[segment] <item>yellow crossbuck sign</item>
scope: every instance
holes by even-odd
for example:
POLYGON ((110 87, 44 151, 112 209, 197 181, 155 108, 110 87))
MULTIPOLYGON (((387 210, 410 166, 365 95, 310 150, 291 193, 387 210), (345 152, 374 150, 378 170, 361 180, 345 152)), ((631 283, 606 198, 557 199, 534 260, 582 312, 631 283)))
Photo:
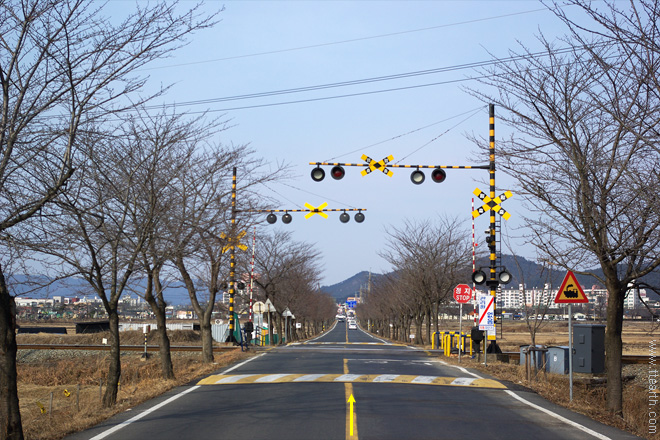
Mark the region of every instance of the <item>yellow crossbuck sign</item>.
POLYGON ((241 243, 240 240, 246 235, 246 231, 242 231, 235 237, 228 237, 225 233, 221 233, 221 238, 227 240, 227 244, 222 247, 222 254, 233 248, 236 247, 243 251, 247 250, 247 245, 241 243))
POLYGON ((308 219, 315 214, 317 214, 324 218, 328 218, 328 215, 322 210, 329 205, 328 204, 327 202, 322 203, 319 207, 315 207, 308 203, 305 203, 304 206, 309 209, 309 213, 305 215, 305 218, 308 219))
POLYGON ((492 210, 501 215, 501 217, 508 221, 511 215, 504 209, 499 205, 503 202, 512 196, 511 191, 507 191, 499 196, 492 199, 485 193, 478 188, 476 188, 473 192, 478 198, 484 202, 483 206, 473 211, 473 218, 476 218, 487 211, 492 210))
POLYGON ((391 178, 393 174, 392 171, 387 168, 386 164, 393 160, 393 156, 389 155, 380 161, 376 161, 369 157, 363 154, 361 157, 361 159, 367 162, 367 167, 360 173, 364 176, 376 170, 381 170, 385 174, 391 178))

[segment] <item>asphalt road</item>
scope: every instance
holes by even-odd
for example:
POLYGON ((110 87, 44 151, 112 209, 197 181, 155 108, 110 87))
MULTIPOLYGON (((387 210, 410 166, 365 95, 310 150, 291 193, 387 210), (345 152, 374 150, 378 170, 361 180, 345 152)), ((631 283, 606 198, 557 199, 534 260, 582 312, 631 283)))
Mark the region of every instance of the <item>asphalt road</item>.
POLYGON ((589 439, 632 439, 637 437, 595 422, 585 417, 549 403, 537 395, 488 378, 481 373, 451 366, 427 352, 379 340, 360 330, 348 330, 345 323, 339 323, 324 335, 308 342, 271 349, 250 360, 219 372, 195 384, 177 389, 161 397, 115 417, 87 431, 67 437, 71 440, 92 439, 140 440, 145 439, 173 440, 194 439, 266 439, 270 440, 351 439, 505 439, 530 438, 534 440, 589 439))

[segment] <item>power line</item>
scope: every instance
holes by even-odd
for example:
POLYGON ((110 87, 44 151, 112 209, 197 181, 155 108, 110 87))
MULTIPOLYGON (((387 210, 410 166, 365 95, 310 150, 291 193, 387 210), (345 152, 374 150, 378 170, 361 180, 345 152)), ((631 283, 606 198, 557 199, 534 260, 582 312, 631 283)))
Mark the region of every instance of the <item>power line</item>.
POLYGON ((389 33, 370 36, 309 45, 254 53, 192 62, 167 65, 140 69, 144 71, 203 64, 268 55, 297 51, 343 44, 395 36, 426 31, 431 30, 470 24, 521 15, 543 11, 547 11, 547 8, 541 8, 532 10, 525 11, 495 16, 452 23, 416 29, 389 33))
MULTIPOLYGON (((402 79, 476 68, 492 66, 498 64, 550 55, 548 51, 534 53, 501 58, 494 60, 480 61, 432 69, 394 74, 390 75, 317 85, 248 94, 214 98, 150 106, 146 109, 158 109, 162 108, 201 105, 284 95, 359 85, 402 79)), ((334 99, 411 89, 439 85, 477 79, 475 78, 463 78, 438 82, 371 91, 325 97, 313 98, 275 103, 261 104, 196 112, 191 112, 193 114, 248 109, 254 108, 310 102, 330 99, 334 99)), ((570 52, 577 48, 571 47, 553 50, 554 55, 570 52)))

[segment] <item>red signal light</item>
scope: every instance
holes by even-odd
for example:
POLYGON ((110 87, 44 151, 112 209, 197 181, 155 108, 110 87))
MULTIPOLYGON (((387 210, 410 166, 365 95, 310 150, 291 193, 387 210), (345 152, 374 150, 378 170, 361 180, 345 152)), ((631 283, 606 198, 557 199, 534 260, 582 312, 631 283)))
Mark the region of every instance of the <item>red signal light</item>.
POLYGON ((446 178, 446 172, 441 168, 436 168, 432 171, 431 176, 433 182, 438 183, 443 183, 446 178))
POLYGON ((333 179, 338 180, 342 179, 344 177, 345 173, 345 172, 344 168, 338 165, 334 166, 331 170, 331 175, 333 179))

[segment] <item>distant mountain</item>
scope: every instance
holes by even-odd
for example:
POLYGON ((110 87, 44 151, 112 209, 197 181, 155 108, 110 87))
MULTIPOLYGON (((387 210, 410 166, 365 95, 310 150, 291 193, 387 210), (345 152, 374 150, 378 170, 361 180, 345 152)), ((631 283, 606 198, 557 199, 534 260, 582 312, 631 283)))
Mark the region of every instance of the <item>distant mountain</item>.
MULTIPOLYGON (((507 255, 502 255, 502 264, 512 276, 512 280, 505 288, 517 288, 519 284, 524 284, 528 288, 542 288, 547 283, 551 285, 554 290, 559 288, 566 274, 566 269, 553 269, 550 273, 548 267, 522 257, 507 255)), ((363 271, 339 283, 329 286, 322 286, 321 290, 329 294, 339 302, 345 301, 347 297, 357 296, 360 289, 366 289, 368 284, 369 272, 363 271)), ((578 281, 584 290, 590 289, 595 286, 599 288, 605 288, 595 277, 575 274, 578 281)), ((660 269, 645 277, 641 281, 660 289, 660 269)), ((477 268, 482 267, 488 275, 489 259, 477 260, 477 268)), ((647 293, 651 299, 660 300, 660 296, 647 289, 647 293)), ((371 273, 372 282, 384 275, 371 273)), ((602 270, 598 269, 592 271, 602 277, 602 270)), ((470 270, 465 275, 469 278, 470 270)), ((464 281, 470 283, 470 279, 464 281)))
MULTIPOLYGON (((54 296, 77 297, 81 298, 86 297, 92 298, 97 295, 85 280, 78 278, 70 278, 63 280, 51 280, 44 276, 37 275, 33 276, 19 275, 14 275, 8 278, 9 288, 14 295, 31 298, 51 298, 54 296)), ((170 305, 185 305, 190 304, 189 296, 185 287, 178 285, 173 285, 164 289, 164 297, 166 302, 170 305)), ((146 280, 142 280, 133 285, 134 288, 125 290, 124 298, 130 297, 137 298, 143 294, 146 284, 146 280)))
MULTIPOLYGON (((369 281, 369 271, 363 271, 339 283, 329 286, 322 286, 321 290, 329 294, 339 302, 344 302, 349 297, 359 296, 360 289, 367 289, 369 281)), ((383 275, 379 274, 371 273, 372 282, 383 275)))

